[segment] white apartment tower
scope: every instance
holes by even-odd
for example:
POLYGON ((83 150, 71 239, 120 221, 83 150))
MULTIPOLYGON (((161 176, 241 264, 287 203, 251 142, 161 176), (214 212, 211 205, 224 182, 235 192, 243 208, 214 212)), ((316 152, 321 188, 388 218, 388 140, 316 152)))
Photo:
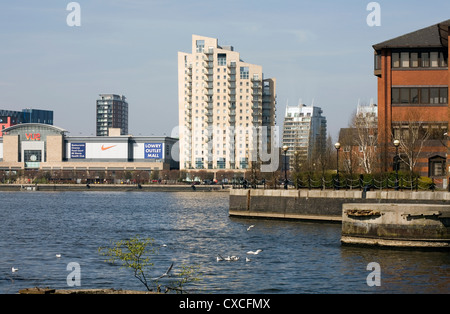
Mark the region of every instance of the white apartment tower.
POLYGON ((271 127, 275 125, 275 106, 276 102, 275 87, 276 79, 264 79, 261 66, 247 63, 241 60, 239 52, 234 51, 232 46, 218 46, 218 39, 192 35, 192 53, 178 52, 178 90, 180 141, 180 169, 246 169, 250 167, 250 162, 258 159, 258 142, 261 138, 261 127, 271 127))
POLYGON ((283 129, 283 144, 288 146, 287 156, 290 156, 289 160, 294 160, 293 155, 297 151, 301 160, 310 160, 314 157, 314 152, 319 152, 325 150, 326 138, 326 131, 327 125, 326 118, 321 114, 323 113, 321 108, 313 106, 307 106, 303 104, 300 104, 296 106, 286 106, 286 110, 283 129))

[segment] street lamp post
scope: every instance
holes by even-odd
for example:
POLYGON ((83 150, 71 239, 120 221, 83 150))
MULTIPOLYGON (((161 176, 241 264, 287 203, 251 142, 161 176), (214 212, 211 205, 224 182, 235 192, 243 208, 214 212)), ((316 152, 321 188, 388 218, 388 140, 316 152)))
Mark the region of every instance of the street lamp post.
POLYGON ((399 181, 398 174, 399 162, 398 149, 400 142, 399 140, 394 140, 394 142, 393 143, 396 149, 396 151, 394 161, 394 166, 396 174, 395 186, 395 190, 398 191, 399 189, 399 181))
POLYGON ((341 145, 338 141, 336 144, 335 142, 335 146, 337 153, 337 162, 336 167, 337 171, 336 182, 336 189, 339 189, 340 182, 339 181, 339 152, 341 145))
POLYGON ((282 148, 282 149, 284 152, 284 160, 283 165, 284 163, 284 172, 285 176, 284 185, 284 189, 287 189, 287 158, 287 152, 289 148, 287 145, 284 145, 282 148))

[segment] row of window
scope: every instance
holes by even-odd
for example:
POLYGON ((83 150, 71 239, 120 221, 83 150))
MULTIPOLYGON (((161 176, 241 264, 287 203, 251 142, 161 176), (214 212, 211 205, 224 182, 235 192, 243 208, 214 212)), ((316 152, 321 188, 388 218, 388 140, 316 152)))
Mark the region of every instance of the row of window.
POLYGON ((407 88, 392 88, 392 94, 391 92, 392 100, 391 104, 448 104, 448 87, 429 87, 411 88, 407 88))
POLYGON ((448 55, 444 52, 433 51, 429 52, 392 52, 392 68, 428 68, 447 67, 448 55))

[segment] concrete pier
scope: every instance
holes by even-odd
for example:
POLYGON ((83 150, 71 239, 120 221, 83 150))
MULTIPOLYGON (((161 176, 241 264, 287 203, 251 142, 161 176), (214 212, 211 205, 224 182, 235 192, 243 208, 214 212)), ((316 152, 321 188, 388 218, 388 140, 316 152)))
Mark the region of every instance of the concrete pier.
POLYGON ((382 204, 386 203, 423 204, 450 205, 450 193, 446 192, 438 192, 424 191, 420 192, 410 191, 371 191, 365 192, 357 190, 341 190, 337 191, 329 190, 285 190, 281 189, 277 190, 249 189, 230 189, 229 214, 231 216, 253 218, 267 218, 288 219, 309 220, 340 223, 342 220, 342 206, 347 203, 360 204, 365 203, 382 204))
POLYGON ((450 248, 450 205, 414 204, 375 204, 343 204, 342 217, 342 231, 341 244, 398 247, 433 248, 450 248))

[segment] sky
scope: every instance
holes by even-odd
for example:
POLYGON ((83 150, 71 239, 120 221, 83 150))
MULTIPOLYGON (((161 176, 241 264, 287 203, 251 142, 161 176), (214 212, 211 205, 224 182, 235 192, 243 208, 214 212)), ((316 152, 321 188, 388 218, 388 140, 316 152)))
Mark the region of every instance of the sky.
POLYGON ((377 79, 373 74, 373 50, 372 45, 450 19, 450 1, 378 0, 380 25, 368 26, 367 16, 375 12, 367 6, 372 1, 354 0, 332 1, 277 0, 180 1, 176 0, 78 0, 80 26, 68 26, 67 17, 75 11, 67 10, 68 0, 15 0, 0 2, 0 109, 19 110, 29 108, 54 110, 54 124, 67 130, 70 136, 95 135, 95 106, 99 94, 110 93, 125 95, 129 104, 129 133, 135 136, 173 136, 178 123, 177 51, 191 52, 192 34, 217 38, 220 45, 232 45, 245 62, 262 65, 265 78, 274 77, 277 81, 277 125, 282 126, 286 105, 306 104, 321 107, 327 120, 329 134, 336 140, 340 128, 346 127, 358 104, 377 103, 377 79))

